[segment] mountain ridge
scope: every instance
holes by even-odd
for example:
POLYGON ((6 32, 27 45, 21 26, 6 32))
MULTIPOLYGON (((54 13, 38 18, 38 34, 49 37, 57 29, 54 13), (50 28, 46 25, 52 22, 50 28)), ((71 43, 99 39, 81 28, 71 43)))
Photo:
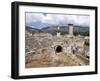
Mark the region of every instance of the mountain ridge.
MULTIPOLYGON (((54 26, 50 27, 50 26, 42 28, 43 29, 34 28, 27 26, 26 25, 26 30, 32 33, 32 32, 36 33, 43 32, 54 34, 52 35, 56 34, 57 28, 57 26, 54 26)), ((83 33, 88 32, 89 34, 89 27, 75 26, 74 27, 74 32, 82 32, 83 33)), ((68 33, 69 29, 69 27, 67 26, 59 26, 60 30, 59 31, 63 33, 68 33)))

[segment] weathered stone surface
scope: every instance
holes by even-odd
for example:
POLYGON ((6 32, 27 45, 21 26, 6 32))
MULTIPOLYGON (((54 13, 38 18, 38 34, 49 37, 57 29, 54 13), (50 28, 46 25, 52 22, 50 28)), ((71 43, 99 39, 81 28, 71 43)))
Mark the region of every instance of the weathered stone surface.
POLYGON ((89 40, 89 37, 85 38, 87 37, 79 36, 71 36, 67 35, 63 36, 56 37, 58 36, 52 36, 51 34, 47 33, 39 33, 32 35, 28 32, 26 32, 25 39, 25 55, 26 53, 25 60, 26 63, 25 64, 26 68, 39 67, 45 67, 52 66, 50 67, 57 66, 74 66, 85 65, 89 64, 89 58, 87 60, 87 56, 89 57, 89 45, 86 43, 89 43, 88 38, 89 40), (58 45, 61 49, 60 53, 59 51, 58 53, 57 50, 58 45), (82 58, 83 56, 83 60, 82 58))

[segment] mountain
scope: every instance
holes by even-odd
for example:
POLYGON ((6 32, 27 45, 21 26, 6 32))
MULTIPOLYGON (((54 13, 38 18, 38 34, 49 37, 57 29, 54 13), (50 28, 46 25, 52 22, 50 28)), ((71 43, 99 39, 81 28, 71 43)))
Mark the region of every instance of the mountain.
MULTIPOLYGON (((74 29, 74 31, 84 32, 89 31, 89 27, 87 27, 75 26, 74 29)), ((41 30, 46 31, 52 31, 58 28, 56 27, 44 27, 46 28, 42 28, 41 30)), ((67 31, 67 33, 69 29, 68 26, 60 26, 60 31, 67 31)))
MULTIPOLYGON (((50 27, 50 26, 42 28, 42 29, 33 28, 28 26, 26 26, 26 30, 32 33, 32 32, 36 33, 43 32, 52 33, 50 34, 56 35, 57 30, 57 26, 50 27)), ((89 27, 75 26, 74 27, 74 32, 76 35, 76 33, 78 34, 83 33, 81 34, 86 33, 88 32, 89 34, 89 27)), ((61 33, 64 34, 68 33, 69 29, 69 27, 67 26, 59 26, 60 30, 61 33)))
MULTIPOLYGON (((75 34, 76 32, 80 33, 78 32, 83 33, 89 32, 89 27, 76 26, 74 26, 74 30, 75 34)), ((57 29, 57 27, 44 27, 46 28, 42 28, 41 30, 47 32, 52 33, 50 34, 55 34, 57 29)), ((60 31, 63 35, 64 34, 68 33, 69 29, 69 27, 67 26, 60 26, 59 29, 60 27, 60 31)))
POLYGON ((74 31, 81 32, 89 32, 89 27, 85 27, 79 26, 75 26, 74 31))
POLYGON ((31 28, 33 27, 26 26, 26 29, 27 31, 32 33, 33 31, 35 33, 42 32, 42 30, 35 28, 31 28))

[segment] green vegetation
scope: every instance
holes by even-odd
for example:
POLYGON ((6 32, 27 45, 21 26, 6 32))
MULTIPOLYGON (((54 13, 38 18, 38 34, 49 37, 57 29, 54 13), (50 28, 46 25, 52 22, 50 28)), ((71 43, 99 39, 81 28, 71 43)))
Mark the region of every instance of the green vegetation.
POLYGON ((63 32, 62 30, 61 35, 65 35, 69 33, 68 32, 64 31, 63 32))
POLYGON ((89 36, 89 31, 81 32, 79 32, 75 31, 74 34, 75 36, 80 35, 85 36, 89 36))
MULTIPOLYGON (((61 32, 61 35, 65 35, 68 34, 69 29, 67 28, 69 27, 64 26, 66 27, 63 26, 59 28, 61 29, 59 31, 57 28, 47 27, 40 29, 38 29, 30 27, 26 27, 26 31, 27 30, 33 34, 38 33, 49 33, 53 35, 56 35, 57 32, 61 32)), ((80 35, 85 36, 89 36, 89 27, 78 27, 78 26, 74 28, 74 34, 75 36, 80 35)))

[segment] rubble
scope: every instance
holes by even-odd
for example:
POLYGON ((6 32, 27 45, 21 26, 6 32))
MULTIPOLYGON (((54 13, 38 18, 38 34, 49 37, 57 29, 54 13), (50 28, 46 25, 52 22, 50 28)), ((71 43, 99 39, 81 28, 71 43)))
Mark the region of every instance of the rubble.
POLYGON ((54 36, 49 33, 37 33, 32 35, 32 34, 26 31, 25 40, 25 67, 27 68, 42 67, 46 67, 50 66, 48 67, 63 66, 77 66, 88 65, 89 63, 89 47, 86 43, 86 42, 89 43, 89 37, 79 36, 81 35, 77 36, 73 36, 73 35, 70 29, 70 32, 72 35, 68 35, 62 36, 61 35, 57 36, 56 35, 54 36))

